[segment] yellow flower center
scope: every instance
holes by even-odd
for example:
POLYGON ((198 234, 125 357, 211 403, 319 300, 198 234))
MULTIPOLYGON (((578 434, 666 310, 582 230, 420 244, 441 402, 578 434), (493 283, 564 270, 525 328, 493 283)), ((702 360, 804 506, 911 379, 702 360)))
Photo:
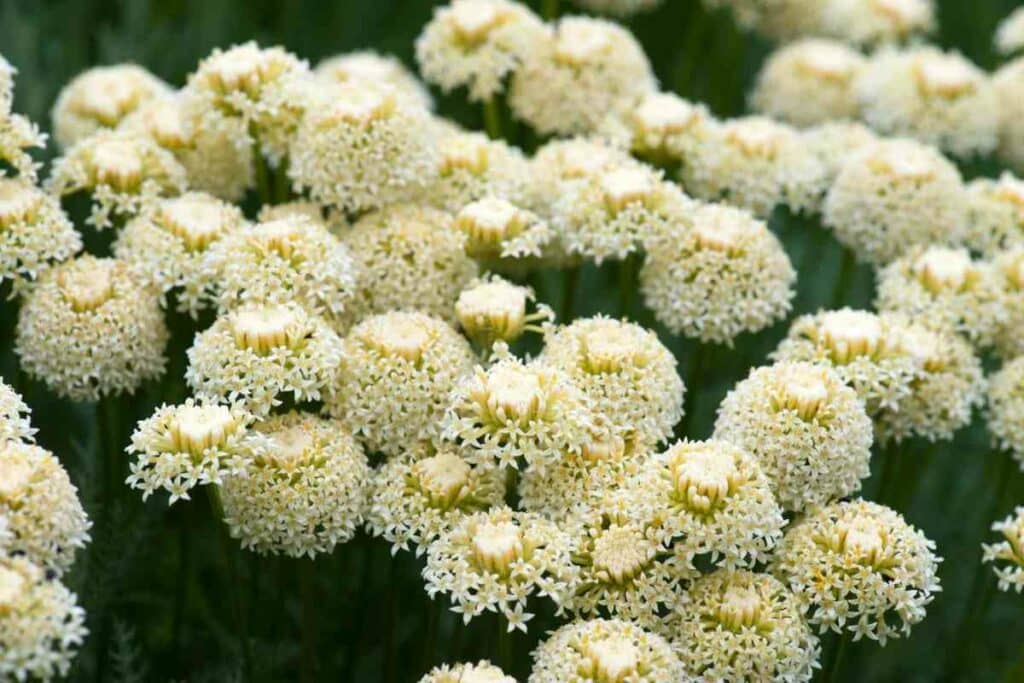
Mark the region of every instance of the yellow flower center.
POLYGON ((750 587, 733 585, 728 587, 722 595, 716 611, 716 620, 731 631, 739 631, 758 626, 760 622, 763 607, 757 591, 750 587))
POLYGON ((627 167, 611 171, 602 175, 599 182, 607 209, 614 214, 621 211, 631 204, 645 202, 651 195, 655 189, 655 185, 650 175, 638 168, 627 167))
POLYGON ((124 115, 132 111, 138 105, 140 94, 134 76, 116 70, 95 72, 89 76, 88 85, 77 92, 71 107, 81 115, 92 119, 107 127, 115 126, 124 115))
POLYGON ((972 69, 963 59, 950 55, 925 55, 913 66, 919 89, 925 94, 952 99, 971 91, 975 88, 976 76, 972 69))
POLYGON ((896 181, 903 182, 923 182, 932 179, 935 173, 935 167, 932 159, 924 150, 916 147, 881 145, 874 149, 867 161, 869 167, 876 173, 887 176, 896 181))
POLYGON ((885 347, 883 330, 880 320, 869 312, 841 310, 826 313, 822 316, 817 333, 817 342, 828 350, 833 361, 840 364, 845 364, 860 356, 873 356, 881 352, 885 347))
POLYGON ((460 294, 455 307, 457 319, 469 336, 501 339, 510 341, 518 337, 522 332, 526 322, 527 295, 524 289, 508 283, 499 281, 481 284, 460 294))
POLYGON ((9 449, 0 453, 0 499, 12 504, 18 501, 26 490, 31 482, 35 468, 27 458, 13 449, 9 449))
POLYGON ((26 222, 31 220, 43 201, 43 196, 30 185, 20 181, 0 177, 0 228, 12 225, 17 222, 26 222))
POLYGON ((612 526, 601 532, 593 541, 591 556, 595 575, 601 582, 619 584, 630 581, 639 574, 655 558, 656 550, 652 543, 637 530, 629 527, 612 526))
POLYGON ((493 198, 488 198, 468 204, 459 213, 455 222, 456 227, 467 236, 467 252, 472 256, 492 254, 497 251, 504 240, 515 237, 523 232, 526 226, 521 211, 512 204, 504 200, 493 198))
POLYGON ((191 138, 191 132, 182 114, 180 107, 172 99, 148 104, 142 114, 144 128, 160 146, 166 149, 179 149, 188 145, 191 138))
POLYGON ((797 67, 812 76, 822 80, 840 83, 847 83, 855 73, 859 62, 854 55, 847 50, 839 46, 826 43, 815 43, 805 47, 800 53, 796 61, 797 67))
POLYGON ((724 253, 730 255, 736 255, 741 251, 744 238, 750 231, 750 227, 732 214, 721 210, 717 207, 705 207, 696 215, 692 228, 694 237, 697 243, 701 248, 724 253))
POLYGON ((27 580, 21 573, 6 567, 0 565, 0 614, 5 614, 15 607, 18 601, 27 589, 27 580))
POLYGON ((222 446, 239 425, 238 421, 229 408, 217 405, 192 405, 183 407, 177 410, 168 429, 172 449, 178 452, 187 452, 193 455, 200 456, 208 449, 222 446))
POLYGON ((528 420, 539 414, 544 403, 544 389, 538 374, 528 369, 515 365, 498 365, 486 377, 486 400, 489 410, 500 419, 516 421, 528 420))
POLYGON ((828 387, 823 378, 814 371, 808 370, 798 374, 794 374, 787 378, 782 385, 777 404, 778 409, 795 411, 800 418, 806 421, 813 420, 828 401, 829 397, 828 387))
POLYGON ((476 176, 482 176, 489 168, 489 154, 486 142, 475 136, 454 136, 447 139, 442 151, 442 156, 440 164, 440 172, 442 176, 447 176, 459 171, 467 171, 476 176))
POLYGON ((626 638, 615 636, 611 636, 598 640, 591 640, 585 644, 585 653, 588 660, 585 665, 587 670, 580 673, 598 683, 625 683, 636 678, 640 664, 640 651, 634 643, 626 638))
POLYGON ((433 507, 447 509, 456 504, 466 491, 472 470, 470 466, 460 457, 447 451, 416 462, 412 467, 412 471, 418 483, 419 489, 426 494, 433 507))
POLYGON ((869 6, 895 25, 902 32, 906 31, 912 24, 920 23, 924 20, 927 10, 927 5, 921 0, 870 0, 869 6))
POLYGON ((369 346, 383 355, 401 358, 412 363, 419 361, 434 339, 429 330, 415 319, 397 316, 378 319, 365 329, 361 338, 369 346))
POLYGON ((675 495, 682 504, 695 512, 706 513, 721 506, 725 500, 740 484, 740 474, 733 456, 730 452, 704 444, 680 444, 673 449, 670 465, 671 476, 675 486, 675 495))
POLYGON ((580 67, 597 60, 604 54, 611 50, 611 44, 607 32, 596 26, 586 23, 567 21, 559 25, 555 48, 555 56, 556 60, 566 65, 580 67))
POLYGON ((215 200, 197 196, 186 196, 165 200, 160 207, 158 218, 163 227, 180 239, 189 251, 202 251, 224 234, 226 228, 224 211, 215 200))
POLYGON ((92 148, 92 166, 96 184, 106 184, 118 189, 127 189, 137 184, 141 179, 143 172, 143 161, 139 154, 139 150, 136 145, 127 140, 108 140, 92 148))
POLYGON ((920 255, 912 267, 918 280, 927 288, 934 293, 938 293, 942 291, 962 291, 972 278, 973 270, 972 264, 969 256, 965 250, 933 248, 920 255))
POLYGON ((901 347, 903 351, 920 362, 923 368, 928 372, 933 373, 940 372, 948 366, 948 360, 943 348, 939 334, 920 328, 915 328, 904 331, 901 347))
POLYGON ((454 30, 460 41, 471 47, 476 46, 486 41, 489 33, 504 23, 508 17, 506 11, 493 3, 471 2, 456 2, 451 5, 449 16, 454 30))
POLYGON ((234 91, 244 91, 252 95, 256 95, 262 85, 272 73, 272 63, 256 45, 242 45, 221 53, 207 61, 202 68, 204 77, 214 89, 222 93, 234 91))
POLYGON ((784 144, 784 138, 778 125, 766 120, 756 119, 735 122, 728 126, 725 135, 726 142, 739 150, 746 156, 769 160, 774 159, 784 144))
POLYGON ((71 306, 74 311, 80 313, 90 311, 99 307, 114 296, 114 287, 110 263, 81 261, 70 268, 62 270, 58 277, 58 284, 65 299, 71 306))
POLYGON ((855 559, 858 563, 876 567, 882 566, 886 562, 887 539, 888 535, 883 527, 874 519, 859 517, 841 525, 837 528, 836 550, 855 559))
POLYGON ((647 96, 636 109, 634 116, 639 128, 646 131, 655 131, 665 134, 676 134, 684 132, 700 119, 699 110, 683 100, 668 94, 658 93, 647 96))
POLYGON ((282 306, 268 306, 266 307, 236 311, 230 320, 233 336, 238 347, 249 349, 258 353, 266 353, 276 347, 290 345, 304 332, 298 315, 289 308, 282 306))
POLYGON ((1012 287, 1018 290, 1024 289, 1024 252, 1017 254, 1001 266, 1003 272, 1012 287))
POLYGON ((303 241, 303 235, 296 223, 296 218, 292 216, 259 224, 256 228, 252 237, 254 243, 258 244, 259 248, 267 252, 274 252, 283 259, 290 261, 296 254, 297 249, 303 241))
POLYGON ((1013 523, 1004 526, 1002 530, 1002 534, 1010 546, 1014 561, 1024 567, 1024 519, 1019 517, 1013 523))
POLYGON ((618 436, 609 436, 606 438, 589 442, 582 448, 582 455, 584 459, 590 463, 595 464, 599 462, 620 459, 625 453, 625 440, 618 436))
POLYGON ((517 525, 509 521, 501 522, 486 522, 481 524, 476 528, 472 538, 472 547, 476 561, 481 568, 497 574, 507 574, 511 565, 515 560, 523 555, 523 541, 520 529, 517 525))
POLYGON ((270 444, 265 456, 268 461, 278 467, 287 470, 292 470, 299 466, 308 462, 316 444, 314 437, 307 428, 301 425, 295 425, 278 430, 269 435, 270 444))
POLYGON ((619 372, 628 367, 645 365, 647 360, 633 337, 624 330, 615 325, 593 330, 581 337, 580 341, 584 359, 583 366, 586 371, 597 374, 619 372))
POLYGON ((366 125, 374 121, 388 118, 396 108, 396 101, 395 96, 391 89, 385 85, 379 84, 372 87, 361 85, 345 88, 337 99, 333 103, 328 122, 340 122, 355 125, 366 125))
POLYGON ((994 196, 998 199, 1015 207, 1019 213, 1024 214, 1024 182, 1016 178, 1009 174, 1003 174, 998 180, 994 189, 994 196))

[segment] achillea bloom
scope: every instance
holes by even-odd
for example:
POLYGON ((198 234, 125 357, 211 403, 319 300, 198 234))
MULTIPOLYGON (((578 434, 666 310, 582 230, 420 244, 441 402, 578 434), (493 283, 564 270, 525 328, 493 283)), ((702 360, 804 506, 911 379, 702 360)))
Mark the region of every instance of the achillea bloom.
POLYGON ((757 115, 726 121, 714 126, 703 142, 695 147, 683 166, 681 175, 684 187, 691 194, 705 200, 721 200, 749 210, 757 216, 766 218, 776 205, 786 205, 796 212, 817 211, 827 188, 827 173, 819 158, 806 148, 798 131, 784 124, 757 115))
POLYGON ((792 323, 788 336, 770 356, 776 361, 804 361, 827 365, 835 369, 846 384, 853 388, 864 403, 870 416, 874 416, 882 409, 897 410, 903 400, 910 395, 912 383, 921 376, 921 361, 904 348, 904 327, 897 316, 845 309, 801 316, 792 323))
POLYGON ((715 565, 727 567, 747 566, 766 560, 781 537, 784 523, 782 511, 772 492, 770 483, 754 456, 727 442, 713 439, 706 441, 680 441, 650 460, 627 496, 632 503, 630 516, 659 521, 666 540, 675 539, 674 553, 689 564, 697 555, 707 555, 715 565))
POLYGON ((334 235, 340 235, 342 228, 347 227, 343 216, 339 216, 330 211, 326 217, 324 207, 315 202, 303 200, 296 200, 279 204, 269 204, 261 206, 257 218, 258 223, 266 223, 288 218, 298 217, 305 218, 312 222, 327 227, 334 235))
POLYGON ((676 358, 658 339, 656 334, 635 324, 599 316, 594 318, 577 320, 566 326, 554 329, 546 335, 544 349, 539 359, 565 371, 583 392, 592 412, 616 435, 625 440, 648 446, 655 446, 669 438, 683 413, 683 397, 686 389, 678 372, 676 358))
POLYGON ((731 344, 739 333, 759 331, 789 313, 794 292, 796 274, 781 244, 764 223, 743 210, 724 205, 709 204, 698 207, 686 222, 655 236, 645 245, 647 254, 639 273, 640 289, 646 305, 653 310, 657 319, 675 333, 697 338, 704 342, 731 344))
POLYGON ((53 194, 61 197, 81 192, 91 195, 92 203, 91 214, 87 222, 99 230, 109 228, 141 213, 161 197, 176 196, 186 190, 186 172, 173 155, 148 138, 134 133, 114 131, 100 131, 73 146, 54 162, 51 174, 46 183, 46 189, 53 194))
POLYGON ((449 4, 435 9, 432 19, 427 23, 415 44, 416 58, 424 78, 447 92, 465 85, 470 101, 485 101, 503 91, 506 78, 518 68, 547 36, 543 23, 527 6, 505 0, 453 0, 449 4))
POLYGON ((535 153, 532 161, 537 210, 543 216, 552 217, 555 206, 568 184, 593 178, 605 172, 632 165, 634 161, 627 151, 600 138, 577 137, 569 139, 554 139, 539 148, 535 153))
POLYGON ((131 271, 127 264, 113 259, 100 259, 86 254, 46 271, 22 305, 17 326, 15 349, 24 370, 44 382, 57 394, 75 401, 94 401, 107 394, 132 393, 142 382, 162 375, 166 360, 164 352, 169 333, 160 307, 158 292, 131 271))
POLYGON ((468 342, 443 320, 418 312, 393 312, 368 317, 352 329, 342 341, 340 362, 326 402, 328 410, 348 427, 369 451, 397 455, 409 449, 414 443, 436 437, 452 391, 474 371, 476 358, 468 342))
POLYGON ((904 42, 932 31, 936 24, 934 0, 826 0, 820 11, 820 32, 824 34, 849 43, 868 46, 904 42))
POLYGON ((999 589, 1003 591, 1015 590, 1018 594, 1024 590, 1024 506, 1018 506, 1010 516, 1003 520, 993 523, 991 530, 1004 536, 1000 542, 989 544, 982 544, 983 552, 983 561, 993 563, 993 570, 997 577, 999 589))
POLYGON ((627 30, 611 22, 592 18, 570 16, 561 19, 549 34, 535 45, 513 77, 509 97, 509 104, 514 114, 526 122, 541 134, 584 134, 595 131, 609 114, 627 112, 646 94, 656 89, 656 80, 642 47, 627 30))
POLYGON ((37 430, 31 426, 30 418, 31 410, 20 395, 11 387, 6 384, 0 378, 0 443, 8 441, 21 441, 30 442, 34 441, 34 435, 37 430))
POLYGON ((449 320, 453 319, 453 306, 459 294, 478 274, 478 266, 465 251, 466 237, 454 228, 451 215, 431 208, 412 205, 397 205, 363 216, 343 238, 357 266, 359 290, 353 302, 358 316, 400 310, 417 310, 449 320))
POLYGON ((339 422, 304 413, 292 412, 273 416, 255 426, 252 439, 245 442, 249 445, 245 474, 226 475, 220 488, 225 520, 232 536, 241 540, 242 547, 262 554, 271 553, 299 557, 331 552, 337 544, 346 542, 354 536, 363 519, 371 470, 361 447, 339 422))
POLYGON ((467 663, 452 665, 442 665, 433 669, 420 679, 418 683, 517 683, 513 677, 505 675, 501 669, 485 659, 477 663, 467 663))
POLYGON ((13 100, 14 81, 17 69, 12 65, 0 54, 0 116, 5 116, 10 113, 13 100))
POLYGON ((51 115, 55 140, 61 148, 68 148, 100 130, 116 128, 122 120, 150 100, 168 95, 172 91, 167 84, 140 66, 128 63, 89 69, 79 74, 64 87, 59 93, 51 115))
POLYGON ((675 650, 688 673, 697 680, 716 681, 790 681, 794 683, 810 681, 820 656, 819 641, 803 617, 802 606, 785 585, 771 575, 741 570, 720 569, 695 581, 688 593, 689 600, 669 621, 675 650))
POLYGON ((314 76, 329 82, 353 84, 357 86, 376 87, 383 83, 393 88, 398 96, 405 97, 427 109, 433 109, 433 100, 427 88, 394 56, 380 54, 368 50, 347 53, 329 57, 318 63, 314 70, 314 76))
POLYGON ((877 136, 868 128, 860 123, 848 121, 827 122, 805 130, 803 134, 803 142, 819 159, 825 167, 829 186, 833 182, 848 158, 864 147, 877 141, 877 136))
POLYGON ((966 184, 968 208, 964 239, 966 245, 990 257, 1002 250, 1024 246, 1024 182, 1009 172, 1003 172, 998 179, 978 177, 966 184))
POLYGON ((487 197, 494 197, 518 204, 527 204, 532 183, 530 164, 520 151, 500 140, 492 140, 480 133, 453 131, 439 136, 437 143, 438 152, 434 160, 434 168, 429 173, 430 179, 423 188, 420 199, 423 203, 455 214, 468 204, 487 197))
POLYGON ((1024 328, 1024 244, 1018 247, 997 254, 991 263, 1002 293, 1004 321, 997 331, 995 341, 996 350, 1003 359, 1012 359, 1024 354, 1024 336, 1018 332, 1024 328))
POLYGON ((997 28, 994 38, 994 44, 998 52, 1003 55, 1012 55, 1024 48, 1024 8, 1018 7, 1001 21, 997 28))
POLYGON ((467 254, 500 270, 514 269, 551 251, 556 235, 546 222, 532 212, 504 199, 489 196, 467 204, 459 210, 455 217, 454 227, 466 236, 465 250, 467 254))
POLYGON ((487 369, 477 367, 474 374, 462 382, 452 397, 452 402, 442 422, 442 437, 458 445, 459 452, 473 464, 496 463, 502 467, 518 468, 521 462, 541 470, 563 458, 565 453, 578 453, 592 440, 595 430, 594 421, 585 396, 565 372, 542 362, 525 363, 511 356, 506 349, 496 344, 497 361, 487 369))
POLYGON ((224 476, 234 474, 244 475, 246 463, 242 444, 254 417, 238 405, 228 406, 190 398, 180 405, 161 405, 152 416, 140 422, 133 432, 128 452, 137 456, 130 466, 131 473, 127 480, 127 485, 142 491, 143 501, 161 488, 170 494, 169 505, 180 499, 190 500, 189 491, 197 485, 221 484, 224 476))
POLYGON ((989 378, 987 398, 987 425, 994 445, 1011 453, 1024 470, 1024 356, 1007 363, 997 372, 989 378))
POLYGON ((452 529, 430 544, 423 576, 427 593, 432 599, 439 593, 447 594, 453 604, 452 611, 461 614, 465 623, 486 611, 500 612, 507 621, 509 631, 516 629, 526 632, 526 622, 534 616, 526 611, 528 599, 534 594, 553 600, 559 609, 576 589, 579 573, 570 560, 571 540, 567 533, 538 515, 499 508, 466 516, 452 529))
POLYGON ((945 53, 932 46, 901 51, 893 50, 883 52, 871 58, 855 83, 854 88, 863 120, 882 135, 910 137, 938 147, 960 158, 987 155, 996 147, 999 112, 997 96, 986 74, 957 53, 945 53))
MULTIPOLYGON (((38 126, 25 117, 18 114, 0 115, 0 162, 4 162, 13 168, 16 173, 31 182, 36 182, 39 165, 26 150, 34 148, 43 149, 46 145, 47 136, 39 130, 38 126)), ((0 163, 0 177, 7 175, 5 167, 0 163)))
POLYGON ((823 206, 823 223, 833 230, 838 240, 851 249, 860 261, 883 265, 898 257, 912 246, 957 243, 967 214, 967 197, 962 179, 957 168, 934 149, 910 140, 890 139, 866 146, 847 160, 831 187, 823 206))
POLYGON ((396 95, 394 90, 383 84, 375 86, 349 84, 324 88, 318 92, 291 141, 289 175, 295 187, 307 189, 312 199, 353 213, 377 208, 407 199, 421 191, 429 180, 436 161, 434 130, 426 109, 396 95))
POLYGON ((734 443, 757 459, 781 505, 787 510, 800 511, 850 495, 860 489, 861 481, 869 475, 872 439, 872 423, 855 391, 845 385, 841 376, 830 367, 801 362, 785 362, 754 370, 727 395, 719 408, 713 437, 734 443))
POLYGON ((626 17, 652 10, 661 4, 663 0, 573 0, 576 5, 588 11, 620 17, 626 17))
POLYGON ((114 254, 164 294, 176 289, 177 309, 195 318, 200 310, 207 307, 214 295, 214 285, 220 281, 203 268, 204 259, 214 244, 228 235, 247 229, 240 209, 204 193, 190 192, 178 197, 159 201, 152 210, 129 221, 119 233, 113 247, 114 254))
POLYGON ((6 680, 18 680, 37 679, 46 681, 67 675, 78 649, 82 645, 87 634, 84 610, 78 606, 76 596, 56 579, 48 577, 46 571, 25 558, 2 555, 0 559, 0 677, 6 680))
POLYGON ((878 271, 876 306, 879 311, 903 314, 931 328, 962 334, 978 348, 986 348, 992 345, 995 334, 1004 321, 1003 302, 997 277, 988 263, 972 261, 966 249, 954 249, 942 247, 913 248, 904 256, 878 271))
POLYGON ((684 668, 668 643, 661 637, 627 621, 595 619, 568 624, 555 631, 533 652, 534 664, 528 683, 563 683, 567 681, 582 683, 618 683, 628 681, 640 683, 676 683, 687 679, 684 668))
POLYGON ((866 63, 865 56, 839 42, 817 39, 805 39, 782 46, 767 59, 760 72, 753 92, 750 97, 752 108, 762 114, 774 117, 800 127, 822 124, 830 121, 856 118, 859 110, 852 85, 866 63))
POLYGON ((4 547, 8 554, 23 554, 34 563, 60 574, 71 567, 77 550, 83 548, 90 539, 88 532, 91 525, 79 499, 77 490, 57 458, 50 452, 38 446, 13 441, 0 444, 0 517, 7 517, 7 530, 11 537, 4 547))
POLYGON ((218 302, 223 311, 248 303, 298 303, 312 313, 322 317, 339 331, 345 327, 349 318, 350 303, 356 292, 358 271, 348 249, 322 222, 318 223, 297 215, 288 215, 283 218, 232 231, 211 246, 204 257, 201 268, 203 276, 215 284, 219 291, 218 302))
POLYGON ((992 75, 992 84, 998 96, 998 106, 1000 121, 997 155, 1018 172, 1024 172, 1024 57, 1020 57, 1004 65, 992 75))
POLYGON ((15 292, 19 292, 44 271, 55 263, 67 260, 82 248, 81 237, 61 209, 58 201, 32 184, 22 179, 11 179, 0 177, 0 282, 11 279, 15 292))
POLYGON ((341 357, 341 341, 327 323, 293 303, 270 305, 246 305, 222 314, 208 329, 197 335, 188 355, 187 383, 196 393, 231 402, 240 401, 243 407, 258 416, 267 415, 280 401, 281 394, 292 394, 296 402, 319 400, 323 392, 333 383, 341 357))
POLYGON ((792 526, 779 546, 773 560, 773 571, 806 605, 808 620, 821 631, 852 632, 856 641, 865 636, 884 645, 888 639, 909 635, 912 626, 926 617, 926 607, 941 589, 937 572, 940 559, 935 554, 935 545, 898 513, 881 505, 858 499, 827 506, 792 526))
POLYGON ((481 349, 490 350, 496 341, 513 342, 526 332, 543 332, 543 323, 554 321, 554 312, 545 304, 538 304, 534 313, 527 313, 527 305, 534 300, 534 293, 530 288, 512 284, 496 275, 472 282, 459 296, 455 304, 456 319, 464 333, 481 349))
POLYGON ((450 449, 442 448, 432 455, 418 460, 395 458, 383 464, 373 475, 365 524, 370 532, 383 538, 392 545, 392 555, 413 545, 417 556, 426 552, 428 545, 459 523, 466 515, 487 510, 505 504, 505 472, 493 465, 472 467, 450 449))
POLYGON ((714 121, 713 117, 704 105, 688 101, 672 93, 650 92, 643 96, 633 108, 621 115, 621 119, 613 119, 623 130, 617 135, 612 131, 613 137, 623 137, 626 145, 635 153, 656 163, 671 164, 686 160, 695 148, 708 135, 714 121))

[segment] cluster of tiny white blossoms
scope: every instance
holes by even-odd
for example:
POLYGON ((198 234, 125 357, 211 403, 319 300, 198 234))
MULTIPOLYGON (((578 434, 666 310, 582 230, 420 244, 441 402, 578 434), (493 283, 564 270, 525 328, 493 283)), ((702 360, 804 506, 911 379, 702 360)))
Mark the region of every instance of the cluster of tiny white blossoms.
POLYGON ((1003 520, 993 523, 992 531, 1002 534, 1002 540, 997 543, 983 544, 983 561, 993 563, 993 570, 997 577, 1000 590, 1008 591, 1013 590, 1019 593, 1024 589, 1024 506, 1015 509, 1013 514, 1003 520))

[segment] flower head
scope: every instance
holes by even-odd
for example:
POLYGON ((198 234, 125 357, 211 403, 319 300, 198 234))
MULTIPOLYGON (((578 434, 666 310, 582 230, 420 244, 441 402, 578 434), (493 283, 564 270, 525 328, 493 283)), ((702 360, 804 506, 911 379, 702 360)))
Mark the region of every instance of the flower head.
POLYGON ((14 82, 17 69, 0 54, 0 116, 5 116, 10 113, 13 101, 14 82))
POLYGON ((1024 173, 1024 98, 1024 57, 1020 57, 1005 64, 992 75, 991 82, 998 97, 999 121, 999 141, 997 151, 999 157, 1014 168, 1019 173, 1024 173))
POLYGON ((996 350, 1003 359, 1012 359, 1024 354, 1024 336, 1017 331, 1024 328, 1024 274, 1024 243, 1020 246, 998 253, 992 261, 992 270, 998 282, 1002 295, 1002 322, 996 332, 995 343, 996 350))
POLYGON ((905 42, 932 31, 936 24, 934 0, 829 0, 822 4, 820 23, 821 33, 850 43, 867 46, 905 42))
POLYGON ((433 100, 427 88, 394 56, 380 54, 368 50, 347 53, 329 57, 318 63, 314 70, 314 76, 329 82, 353 84, 357 86, 372 87, 378 86, 382 83, 393 88, 398 96, 407 98, 412 102, 428 109, 433 109, 433 100))
POLYGON ((627 151, 601 138, 576 137, 568 139, 554 139, 540 147, 533 156, 532 161, 537 210, 543 216, 553 217, 555 206, 569 184, 595 177, 605 172, 632 165, 634 161, 627 151))
POLYGON ((995 445, 1010 452, 1018 461, 1024 470, 1024 356, 1007 363, 989 379, 987 398, 987 426, 995 445))
POLYGON ((501 669, 485 659, 477 663, 465 663, 454 665, 442 665, 433 669, 420 679, 418 683, 517 683, 513 677, 505 675, 501 669))
POLYGON ((496 276, 472 282, 459 296, 455 304, 456 317, 463 332, 481 348, 488 351, 496 341, 513 342, 528 331, 543 332, 542 323, 553 321, 554 313, 546 304, 539 304, 535 312, 527 314, 527 304, 535 300, 532 289, 514 284, 496 276))
POLYGON ((1018 7, 1003 19, 997 27, 993 41, 997 51, 1003 55, 1011 55, 1020 51, 1024 46, 1024 8, 1018 7))
POLYGON ((82 248, 81 237, 62 210, 58 201, 26 180, 0 177, 0 281, 11 280, 16 292, 22 290, 43 271, 57 262, 66 261, 82 248))
POLYGON ((673 163, 687 159, 697 145, 710 134, 714 118, 704 105, 688 101, 672 93, 650 92, 644 95, 634 107, 610 122, 622 128, 618 135, 624 137, 626 145, 636 154, 655 162, 673 163))
POLYGON ((1019 594, 1024 588, 1024 506, 1019 506, 1004 520, 993 523, 991 530, 1002 535, 1002 540, 992 544, 983 544, 983 561, 993 563, 993 572, 997 575, 999 589, 1005 591, 1015 590, 1019 594))
POLYGON ((979 251, 988 256, 994 256, 1001 250, 1024 246, 1024 181, 1008 172, 1003 172, 998 179, 977 178, 966 184, 968 206, 964 242, 973 249, 979 251))
POLYGON ((860 123, 848 121, 831 121, 806 129, 803 133, 803 142, 819 159, 825 167, 830 186, 849 157, 864 147, 877 141, 877 136, 868 128, 860 123))
POLYGON ((467 204, 459 209, 455 217, 454 227, 465 235, 465 251, 471 256, 499 269, 514 269, 528 259, 536 259, 551 251, 555 235, 548 223, 532 212, 497 196, 488 196, 467 204))
POLYGON ((530 165, 525 156, 517 149, 500 140, 492 140, 480 133, 453 130, 439 135, 437 142, 438 151, 434 159, 434 167, 420 197, 423 203, 455 214, 472 202, 491 197, 507 200, 513 203, 524 204, 530 199, 531 184, 530 165))
POLYGON ((31 426, 30 419, 31 410, 20 395, 0 378, 0 443, 11 441, 21 441, 30 442, 34 441, 34 435, 37 430, 31 426))
POLYGON ((47 136, 39 130, 38 126, 24 116, 17 114, 6 114, 0 113, 0 163, 0 177, 7 175, 5 164, 11 167, 13 171, 31 182, 36 182, 39 165, 26 150, 33 148, 45 148, 47 136))

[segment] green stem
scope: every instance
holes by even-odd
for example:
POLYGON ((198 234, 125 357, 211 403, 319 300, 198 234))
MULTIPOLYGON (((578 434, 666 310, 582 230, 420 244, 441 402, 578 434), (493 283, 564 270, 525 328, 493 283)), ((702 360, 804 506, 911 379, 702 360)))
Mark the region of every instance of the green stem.
POLYGON ((685 385, 684 408, 684 415, 677 428, 676 438, 693 436, 694 422, 700 386, 703 384, 706 367, 709 361, 710 347, 698 341, 695 345, 690 360, 685 385))
POLYGON ((883 459, 881 478, 880 477, 878 491, 876 495, 876 502, 883 504, 888 504, 892 499, 892 490, 898 477, 896 475, 902 457, 902 452, 900 448, 894 444, 890 444, 881 450, 879 454, 883 459))
POLYGON ((498 105, 498 101, 496 97, 492 97, 484 101, 483 108, 483 114, 486 132, 491 139, 502 139, 501 118, 498 105))
POLYGON ((425 618, 426 622, 425 627, 424 647, 421 668, 422 671, 429 671, 434 665, 437 660, 436 654, 438 638, 438 633, 441 609, 439 601, 431 600, 426 610, 425 618))
POLYGON ((398 565, 395 558, 391 556, 389 547, 384 545, 384 555, 387 566, 385 573, 387 579, 385 584, 386 590, 386 617, 385 632, 386 654, 385 665, 386 675, 385 680, 389 683, 395 683, 398 679, 398 661, 399 653, 397 633, 398 617, 400 609, 399 604, 399 588, 398 565))
POLYGON ((629 319, 629 314, 632 306, 633 296, 636 289, 635 273, 636 267, 637 255, 634 253, 629 255, 619 263, 619 285, 620 307, 620 316, 625 319, 629 319))
POLYGON ((224 513, 219 488, 215 485, 208 485, 204 487, 207 492, 211 509, 220 539, 222 557, 228 571, 228 578, 230 585, 228 590, 237 636, 240 641, 240 647, 242 654, 244 676, 246 681, 253 681, 251 647, 248 630, 247 616, 243 608, 240 596, 240 579, 235 557, 235 548, 224 521, 224 513))
POLYGON ((559 0, 543 0, 542 9, 542 15, 545 20, 552 21, 557 19, 560 13, 559 0))
POLYGON ((315 567, 313 559, 298 559, 298 574, 302 606, 301 648, 302 654, 302 659, 300 675, 303 683, 309 683, 316 680, 316 664, 317 656, 316 643, 315 600, 314 571, 315 567))
POLYGON ((836 647, 830 659, 827 670, 823 671, 822 679, 823 683, 834 683, 839 680, 842 663, 850 638, 848 632, 844 630, 840 636, 836 647))
POLYGON ((268 205, 273 203, 273 195, 270 176, 267 162, 263 156, 258 142, 255 138, 252 145, 252 153, 256 179, 256 184, 260 202, 261 205, 268 205))
POLYGON ((280 161, 275 169, 274 186, 274 200, 276 204, 282 204, 288 202, 291 197, 290 181, 288 175, 288 159, 285 158, 280 161))
POLYGON ((507 673, 511 672, 512 663, 512 633, 509 632, 507 618, 499 612, 497 615, 497 657, 500 667, 507 673))
POLYGON ((506 488, 505 499, 507 503, 511 508, 516 509, 519 501, 518 488, 520 473, 518 469, 514 467, 508 467, 506 470, 506 488))
POLYGON ((580 277, 580 266, 570 266, 563 270, 563 292, 561 312, 562 323, 567 324, 573 320, 574 314, 576 294, 578 288, 580 277))
POLYGON ((840 270, 831 299, 831 307, 833 310, 842 308, 852 276, 856 268, 856 259, 853 251, 849 249, 844 248, 840 270))

